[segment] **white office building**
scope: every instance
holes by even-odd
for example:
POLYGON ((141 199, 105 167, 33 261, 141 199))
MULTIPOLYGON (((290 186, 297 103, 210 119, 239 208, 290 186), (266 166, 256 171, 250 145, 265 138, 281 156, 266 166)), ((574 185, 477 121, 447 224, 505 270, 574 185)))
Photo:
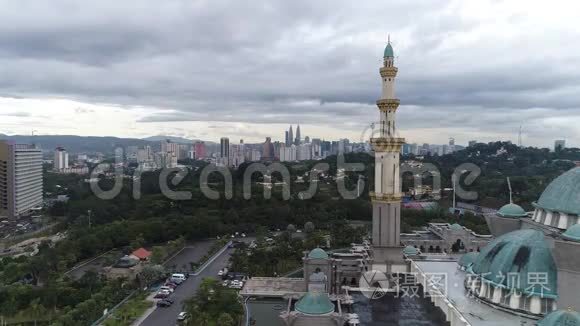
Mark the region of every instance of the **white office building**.
POLYGON ((53 169, 55 171, 61 171, 69 168, 69 156, 67 150, 62 147, 57 147, 54 154, 53 169))
POLYGON ((42 206, 43 200, 42 151, 34 145, 26 144, 17 144, 11 141, 0 141, 0 215, 5 215, 12 219, 27 214, 32 210, 42 206))

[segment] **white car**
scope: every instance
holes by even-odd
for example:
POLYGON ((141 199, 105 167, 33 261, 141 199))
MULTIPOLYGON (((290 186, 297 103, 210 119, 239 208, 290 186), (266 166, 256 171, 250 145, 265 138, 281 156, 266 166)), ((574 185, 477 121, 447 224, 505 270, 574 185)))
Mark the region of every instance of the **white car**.
POLYGON ((178 315, 177 320, 179 321, 183 321, 187 319, 188 317, 188 313, 186 312, 180 312, 178 315))
POLYGON ((159 290, 160 291, 169 291, 171 293, 175 292, 174 291, 174 289, 168 286, 161 286, 159 290))
POLYGON ((242 238, 245 238, 246 236, 245 232, 244 234, 243 232, 241 235, 242 238))
POLYGON ((221 276, 219 277, 223 276, 224 272, 225 271, 221 270, 218 272, 218 276, 221 276))

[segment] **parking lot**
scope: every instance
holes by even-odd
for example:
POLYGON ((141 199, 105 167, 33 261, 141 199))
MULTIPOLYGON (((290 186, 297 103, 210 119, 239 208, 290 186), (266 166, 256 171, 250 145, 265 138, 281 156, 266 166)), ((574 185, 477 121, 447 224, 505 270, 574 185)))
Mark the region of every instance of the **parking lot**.
MULTIPOLYGON (((155 309, 140 325, 144 326, 177 325, 177 315, 182 311, 182 303, 193 296, 197 291, 203 279, 209 277, 218 278, 218 272, 228 265, 229 259, 235 248, 227 248, 204 268, 198 275, 191 275, 187 280, 177 287, 170 297, 174 302, 171 306, 162 308, 155 309)), ((204 242, 198 243, 190 250, 182 252, 167 263, 167 266, 188 264, 190 259, 198 257, 196 261, 205 255, 211 248, 213 241, 204 242)), ((240 241, 249 242, 255 239, 252 238, 246 238, 240 241)))

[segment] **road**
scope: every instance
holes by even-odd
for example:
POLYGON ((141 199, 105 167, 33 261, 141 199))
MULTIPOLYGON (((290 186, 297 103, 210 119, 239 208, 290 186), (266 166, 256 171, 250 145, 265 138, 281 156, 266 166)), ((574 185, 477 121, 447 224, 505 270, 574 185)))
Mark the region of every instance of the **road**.
MULTIPOLYGON (((140 325, 143 326, 169 326, 177 324, 177 316, 182 310, 182 302, 194 295, 199 287, 203 278, 210 277, 216 277, 219 270, 226 266, 231 255, 234 249, 227 249, 211 263, 197 276, 191 276, 177 288, 171 297, 175 302, 173 305, 167 308, 158 308, 149 315, 140 325)), ((244 239, 247 242, 252 240, 250 239, 244 239)))

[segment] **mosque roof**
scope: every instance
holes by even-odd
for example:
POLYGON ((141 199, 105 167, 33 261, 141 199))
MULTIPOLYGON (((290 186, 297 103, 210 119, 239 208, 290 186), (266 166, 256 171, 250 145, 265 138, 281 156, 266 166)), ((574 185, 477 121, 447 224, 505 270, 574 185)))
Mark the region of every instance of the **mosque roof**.
POLYGON ((394 54, 393 49, 389 41, 385 48, 384 53, 384 57, 394 57, 394 54))
POLYGON ((480 253, 471 267, 474 274, 480 275, 484 279, 496 286, 517 290, 524 293, 553 298, 557 298, 557 268, 550 249, 544 239, 544 233, 533 229, 522 229, 505 234, 491 241, 480 253))
POLYGON ((468 267, 472 265, 475 261, 478 256, 479 253, 477 252, 470 252, 465 254, 459 259, 458 264, 463 267, 468 267))
POLYGON ((328 259, 329 257, 329 256, 323 249, 319 248, 315 248, 308 254, 308 258, 313 259, 328 259))
POLYGON ((551 211, 577 215, 580 215, 580 167, 578 167, 568 171, 557 178, 547 187, 539 199, 535 204, 538 207, 551 211))
POLYGON ((576 326, 580 325, 580 313, 570 310, 557 310, 552 312, 547 315, 543 319, 538 322, 538 326, 576 326))
POLYGON ((580 224, 577 224, 570 226, 562 235, 563 238, 567 240, 573 241, 580 242, 580 224))
POLYGON ((331 302, 329 297, 327 293, 313 292, 307 292, 295 305, 295 310, 304 314, 313 315, 325 315, 335 311, 335 305, 331 302))
POLYGON ((502 217, 517 218, 522 217, 526 217, 527 215, 524 209, 520 206, 516 204, 511 203, 506 205, 505 205, 498 210, 498 215, 502 217))

